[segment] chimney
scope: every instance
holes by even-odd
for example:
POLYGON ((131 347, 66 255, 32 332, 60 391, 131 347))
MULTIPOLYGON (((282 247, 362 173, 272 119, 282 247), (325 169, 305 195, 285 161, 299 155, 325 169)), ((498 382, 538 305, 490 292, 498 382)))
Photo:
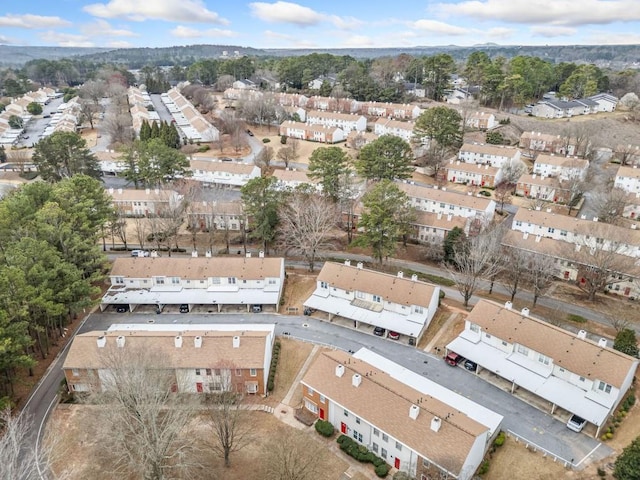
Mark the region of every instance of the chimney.
POLYGON ((505 303, 505 309, 510 310, 512 309, 512 302, 508 301, 506 302, 505 303))
POLYGON ((345 260, 344 263, 344 265, 349 266, 351 266, 351 264, 350 260, 345 260))
POLYGON ((234 336, 233 339, 233 344, 232 342, 233 348, 239 348, 240 346, 240 337, 238 336, 234 336))
POLYGON ((591 219, 595 222, 598 222, 598 217, 593 217, 593 219, 591 219))
POLYGON ((197 258, 198 257, 198 253, 197 250, 193 250, 191 255, 193 258, 197 258))
POLYGON ((409 411, 409 415, 411 419, 416 420, 419 414, 420 410, 419 406, 412 404, 409 411))
POLYGON ((150 194, 150 189, 148 188, 145 189, 145 194, 148 195, 150 194))
POLYGON ((587 333, 585 330, 579 330, 577 333, 577 338, 584 339, 586 339, 587 333))
POLYGON ((117 191, 118 194, 122 194, 123 192, 122 188, 118 188, 117 191))
POLYGON ((547 208, 546 211, 547 213, 551 213, 552 211, 552 209, 551 208, 547 208))
POLYGON ((160 193, 160 191, 157 187, 155 190, 154 188, 154 191, 156 195, 160 193))
POLYGON ((182 336, 178 335, 174 337, 174 343, 176 348, 181 348, 182 346, 182 340, 183 342, 182 336))
POLYGON ((363 264, 362 262, 358 262, 357 264, 357 268, 359 269, 363 269, 363 264))
POLYGON ((441 426, 442 421, 441 420, 439 417, 436 416, 435 415, 431 421, 431 430, 435 432, 438 432, 441 426))
POLYGON ((125 343, 125 337, 121 335, 117 337, 116 341, 117 347, 122 348, 124 347, 125 343))
POLYGON ((529 308, 526 308, 526 307, 522 309, 521 312, 522 315, 528 317, 530 312, 529 308))
POLYGON ((158 256, 158 252, 156 250, 152 250, 150 254, 150 257, 153 258, 157 258, 158 256))
POLYGON ((412 274, 411 279, 413 281, 417 281, 418 279, 418 278, 417 274, 412 274))
POLYGON ((345 368, 344 365, 340 364, 336 366, 335 370, 335 374, 337 377, 341 377, 343 376, 345 372, 345 368))
POLYGON ((197 348, 201 348, 202 346, 202 337, 200 336, 195 336, 194 339, 194 347, 197 348))
POLYGON ((535 209, 537 211, 541 211, 541 207, 540 206, 536 206, 535 209))
POLYGON ((403 278, 403 271, 398 271, 397 273, 397 277, 399 278, 403 278))
POLYGON ((264 251, 260 250, 262 251, 259 251, 259 258, 264 258, 265 254, 264 255, 264 251))
POLYGON ((437 215, 437 219, 439 220, 442 219, 442 213, 438 213, 437 215))
POLYGON ((113 195, 114 193, 114 189, 115 188, 111 187, 108 189, 109 193, 113 195))
POLYGON ((537 235, 535 239, 535 242, 538 243, 540 242, 542 237, 540 236, 542 235, 537 235))
POLYGON ((205 254, 206 258, 210 258, 212 257, 212 253, 211 250, 207 250, 205 254))
POLYGON ((362 382, 362 378, 361 375, 356 373, 352 377, 352 384, 354 387, 358 387, 361 383, 362 382))
POLYGON ((104 335, 97 337, 97 344, 98 348, 104 348, 106 345, 106 338, 104 335))
POLYGON ((586 220, 586 215, 581 215, 581 217, 579 217, 583 220, 586 220))
POLYGON ((449 221, 449 223, 452 219, 453 214, 452 216, 452 214, 448 214, 447 217, 447 221, 449 221))
POLYGON ((529 234, 528 232, 524 232, 523 234, 523 238, 524 240, 528 239, 529 234))
POLYGON ((246 254, 246 258, 251 258, 251 252, 247 252, 246 254))
POLYGON ((605 338, 600 338, 598 342, 598 346, 603 348, 607 347, 607 339, 605 338))

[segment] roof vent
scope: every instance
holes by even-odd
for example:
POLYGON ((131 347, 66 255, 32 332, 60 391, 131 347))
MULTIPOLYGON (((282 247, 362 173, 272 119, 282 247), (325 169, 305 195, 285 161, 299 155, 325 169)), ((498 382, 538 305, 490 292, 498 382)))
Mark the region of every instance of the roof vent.
POLYGON ((343 376, 345 372, 345 368, 344 365, 340 364, 336 366, 335 370, 335 374, 337 377, 341 377, 343 376))
POLYGON ((431 421, 431 430, 435 432, 438 432, 441 426, 442 421, 439 417, 435 416, 431 421))
POLYGON ((411 419, 416 420, 419 414, 420 410, 419 406, 414 404, 412 404, 409 411, 409 415, 411 419))
POLYGON ((607 347, 607 339, 605 338, 600 338, 598 342, 598 346, 602 347, 603 348, 607 347))
POLYGON ((631 229, 636 230, 637 228, 637 224, 632 224, 631 227, 631 229))
POLYGON ((182 346, 182 336, 178 335, 174 337, 174 343, 176 348, 181 348, 182 346))
POLYGON ((586 339, 587 333, 585 330, 579 330, 577 333, 577 338, 584 339, 586 339))
POLYGON ((593 221, 596 222, 598 222, 598 217, 593 217, 593 221))
POLYGON ((233 339, 233 348, 239 348, 240 346, 240 337, 238 336, 234 336, 233 339))
POLYGON ((195 348, 201 348, 202 346, 202 337, 200 336, 196 336, 194 339, 194 344, 195 348))
POLYGON ((352 384, 354 387, 358 387, 361 383, 362 382, 362 378, 361 375, 356 373, 356 374, 353 375, 352 380, 352 384))
POLYGON ((526 307, 521 310, 521 314, 524 316, 529 316, 530 311, 528 307, 527 309, 526 307))
POLYGON ((97 337, 97 344, 98 348, 104 348, 106 345, 106 338, 104 335, 97 337))
POLYGON ((206 259, 207 258, 211 258, 212 256, 212 252, 211 250, 207 250, 205 254, 206 259))
POLYGON ((116 341, 117 347, 122 348, 124 347, 125 343, 125 337, 121 335, 117 337, 116 341))
POLYGON ((513 305, 512 306, 512 302, 508 301, 506 302, 505 303, 505 309, 510 310, 511 310, 513 305))

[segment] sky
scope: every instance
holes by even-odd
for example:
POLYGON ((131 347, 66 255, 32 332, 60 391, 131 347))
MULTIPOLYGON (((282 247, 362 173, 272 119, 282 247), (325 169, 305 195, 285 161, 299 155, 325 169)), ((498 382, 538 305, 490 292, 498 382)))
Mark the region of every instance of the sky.
POLYGON ((0 43, 16 45, 95 47, 158 47, 207 43, 259 48, 316 48, 401 47, 451 45, 467 46, 488 43, 508 45, 629 44, 640 44, 640 0, 334 0, 274 1, 206 0, 5 0, 0 8, 0 43))

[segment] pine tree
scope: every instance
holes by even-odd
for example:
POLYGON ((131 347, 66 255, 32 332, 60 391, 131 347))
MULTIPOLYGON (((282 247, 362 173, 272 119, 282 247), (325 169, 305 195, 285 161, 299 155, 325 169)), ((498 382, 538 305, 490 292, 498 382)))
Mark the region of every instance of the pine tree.
POLYGON ((157 122, 154 122, 151 127, 150 138, 148 139, 153 139, 160 138, 160 128, 157 122))
POLYGON ((141 141, 148 141, 151 137, 151 127, 147 121, 148 120, 143 120, 140 130, 139 137, 141 141))

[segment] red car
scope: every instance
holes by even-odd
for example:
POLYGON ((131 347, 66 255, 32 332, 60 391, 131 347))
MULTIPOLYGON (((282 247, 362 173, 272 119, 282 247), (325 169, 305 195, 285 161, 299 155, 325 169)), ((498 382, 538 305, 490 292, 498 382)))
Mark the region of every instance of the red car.
POLYGON ((450 352, 450 353, 446 355, 444 359, 445 359, 446 363, 452 366, 456 366, 463 361, 464 361, 464 357, 461 356, 454 352, 450 352))
POLYGON ((396 332, 392 331, 389 331, 388 336, 388 338, 393 340, 397 340, 400 338, 400 334, 396 332))

